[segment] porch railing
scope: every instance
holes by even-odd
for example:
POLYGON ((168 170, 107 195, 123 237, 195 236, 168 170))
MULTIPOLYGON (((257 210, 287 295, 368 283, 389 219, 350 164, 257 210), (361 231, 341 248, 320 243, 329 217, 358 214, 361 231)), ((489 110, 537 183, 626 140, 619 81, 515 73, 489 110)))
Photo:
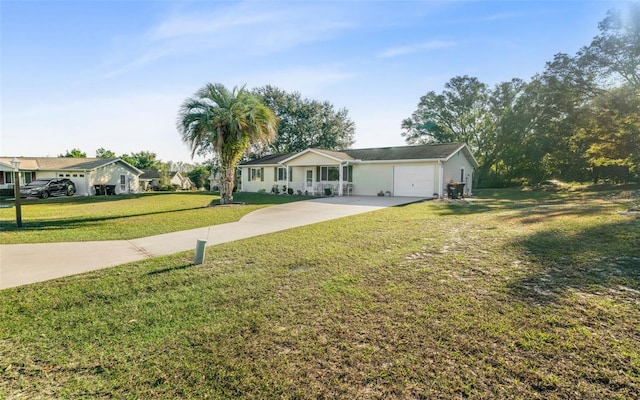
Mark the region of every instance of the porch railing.
MULTIPOLYGON (((339 182, 314 182, 309 186, 306 182, 289 182, 288 187, 293 189, 295 194, 322 195, 339 195, 339 182)), ((353 184, 351 183, 344 182, 342 186, 342 191, 343 195, 351 195, 353 191, 353 184)))

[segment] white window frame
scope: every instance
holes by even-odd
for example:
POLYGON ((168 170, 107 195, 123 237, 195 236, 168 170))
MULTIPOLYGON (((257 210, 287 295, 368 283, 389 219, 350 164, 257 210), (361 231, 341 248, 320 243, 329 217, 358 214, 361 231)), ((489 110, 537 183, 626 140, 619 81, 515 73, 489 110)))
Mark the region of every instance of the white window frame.
POLYGON ((281 182, 282 181, 287 181, 287 168, 285 167, 278 167, 277 170, 277 181, 281 182))
POLYGON ((339 167, 337 166, 321 166, 320 169, 320 177, 319 181, 324 182, 338 182, 339 180, 339 167), (336 174, 335 179, 329 179, 329 174, 330 170, 334 170, 335 169, 336 174))
POLYGON ((261 181, 262 179, 262 168, 250 168, 249 171, 249 181, 261 181))

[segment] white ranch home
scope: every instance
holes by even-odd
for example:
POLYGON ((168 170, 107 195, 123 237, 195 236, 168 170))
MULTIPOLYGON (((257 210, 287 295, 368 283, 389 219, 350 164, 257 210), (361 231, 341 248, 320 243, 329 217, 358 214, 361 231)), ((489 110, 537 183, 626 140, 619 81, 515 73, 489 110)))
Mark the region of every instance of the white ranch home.
POLYGON ((318 149, 307 149, 298 153, 270 155, 241 164, 241 190, 245 192, 255 192, 262 191, 284 193, 290 188, 297 194, 322 195, 350 195, 373 196, 379 195, 433 198, 446 196, 448 183, 464 184, 463 195, 472 195, 473 169, 479 165, 465 143, 447 143, 412 146, 360 149, 337 151, 318 149))
MULTIPOLYGON (((24 185, 36 179, 43 178, 68 178, 74 182, 76 189, 76 195, 112 194, 135 193, 139 192, 139 177, 143 172, 121 159, 115 158, 74 158, 52 157, 16 157, 19 162, 20 184, 24 185)), ((12 189, 14 185, 14 171, 11 162, 15 157, 0 157, 0 189, 12 189)))

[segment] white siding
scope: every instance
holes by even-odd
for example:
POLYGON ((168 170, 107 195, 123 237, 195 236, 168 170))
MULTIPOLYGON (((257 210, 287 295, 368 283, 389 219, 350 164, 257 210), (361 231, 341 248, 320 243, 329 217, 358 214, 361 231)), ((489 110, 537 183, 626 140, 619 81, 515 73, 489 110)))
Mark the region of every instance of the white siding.
MULTIPOLYGON (((132 172, 127 168, 125 168, 118 164, 110 164, 93 172, 92 171, 89 181, 92 190, 94 185, 111 185, 115 186, 116 194, 127 193, 137 193, 139 190, 139 180, 137 175, 132 172), (125 175, 125 189, 121 191, 120 180, 120 175, 125 175)), ((95 194, 94 190, 92 193, 95 194)))
POLYGON ((472 195, 473 167, 465 155, 460 151, 453 155, 450 159, 443 163, 443 182, 441 182, 443 193, 446 193, 446 184, 452 180, 455 182, 464 182, 465 186, 464 191, 466 195, 472 195), (461 177, 461 170, 463 167, 465 172, 463 177, 461 177))
POLYGON ((393 164, 355 164, 353 167, 353 193, 351 194, 365 196, 375 196, 380 191, 384 192, 388 191, 393 192, 393 164))
POLYGON ((332 165, 337 165, 340 163, 334 159, 329 158, 325 156, 310 152, 308 152, 294 159, 287 163, 287 165, 292 166, 309 166, 332 165))
MULTIPOLYGON (((240 189, 244 192, 258 192, 262 189, 269 193, 272 189, 273 185, 277 183, 274 180, 274 167, 272 166, 260 167, 262 166, 257 166, 253 168, 263 168, 263 180, 250 180, 250 171, 251 167, 242 167, 241 180, 242 185, 240 189)), ((278 183, 281 189, 282 185, 278 183)))

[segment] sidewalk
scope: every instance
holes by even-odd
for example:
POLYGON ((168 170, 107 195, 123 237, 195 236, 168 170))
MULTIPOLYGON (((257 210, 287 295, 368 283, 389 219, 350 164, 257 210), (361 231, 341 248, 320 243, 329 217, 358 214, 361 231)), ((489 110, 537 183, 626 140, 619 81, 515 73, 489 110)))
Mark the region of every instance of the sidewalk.
POLYGON ((106 241, 0 245, 0 289, 9 288, 105 268, 153 257, 177 253, 195 249, 197 239, 207 240, 207 246, 215 245, 301 226, 367 212, 387 207, 411 203, 423 200, 419 198, 399 197, 374 197, 344 196, 317 199, 283 204, 261 209, 246 215, 237 222, 129 240, 106 241))

